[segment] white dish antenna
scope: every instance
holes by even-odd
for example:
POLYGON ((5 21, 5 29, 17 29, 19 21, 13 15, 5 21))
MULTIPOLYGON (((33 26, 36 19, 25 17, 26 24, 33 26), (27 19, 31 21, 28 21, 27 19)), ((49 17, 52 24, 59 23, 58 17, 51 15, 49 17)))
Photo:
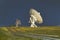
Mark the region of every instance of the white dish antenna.
POLYGON ((36 17, 37 21, 35 22, 39 23, 43 23, 43 20, 41 16, 40 12, 39 12, 34 9, 30 9, 30 13, 29 11, 30 15, 34 15, 36 17))

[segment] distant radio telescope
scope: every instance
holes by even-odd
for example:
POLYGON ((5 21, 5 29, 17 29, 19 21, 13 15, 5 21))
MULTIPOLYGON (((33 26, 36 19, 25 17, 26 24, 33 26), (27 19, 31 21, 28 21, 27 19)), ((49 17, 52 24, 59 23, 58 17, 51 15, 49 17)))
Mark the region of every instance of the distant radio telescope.
POLYGON ((20 24, 21 26, 21 21, 18 19, 16 19, 16 26, 17 28, 20 24))
POLYGON ((40 24, 43 23, 43 20, 40 14, 40 12, 39 12, 34 9, 30 9, 30 13, 29 11, 30 15, 30 18, 29 23, 31 23, 31 27, 37 27, 37 24, 36 26, 35 22, 40 24))

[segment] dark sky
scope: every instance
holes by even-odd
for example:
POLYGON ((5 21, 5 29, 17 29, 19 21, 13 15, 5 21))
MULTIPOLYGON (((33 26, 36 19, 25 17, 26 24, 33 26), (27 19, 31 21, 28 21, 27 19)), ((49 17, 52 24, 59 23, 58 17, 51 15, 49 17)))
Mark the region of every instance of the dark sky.
POLYGON ((41 24, 39 25, 60 25, 60 1, 58 0, 0 0, 0 26, 6 26, 11 25, 15 25, 15 21, 17 18, 21 20, 23 26, 26 26, 30 24, 28 24, 29 18, 29 12, 30 8, 33 8, 40 12, 43 18, 44 22, 41 24))

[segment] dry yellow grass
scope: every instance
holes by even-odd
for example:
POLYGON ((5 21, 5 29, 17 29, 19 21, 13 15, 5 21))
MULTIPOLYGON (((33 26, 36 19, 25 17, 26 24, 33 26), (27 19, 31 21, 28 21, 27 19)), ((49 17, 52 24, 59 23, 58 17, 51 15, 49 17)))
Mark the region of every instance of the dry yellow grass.
MULTIPOLYGON (((46 27, 45 26, 44 27, 31 28, 31 27, 0 27, 0 33, 1 33, 0 36, 1 36, 1 34, 2 34, 2 36, 3 36, 2 39, 3 39, 3 37, 6 37, 6 40, 8 36, 10 37, 10 34, 12 39, 12 36, 13 36, 13 38, 18 36, 15 36, 15 32, 16 34, 22 34, 23 33, 23 34, 30 34, 31 33, 31 34, 46 34, 51 36, 51 35, 56 35, 60 37, 60 27, 54 27, 52 26, 52 27, 48 27, 46 26, 46 27), (6 34, 8 35, 7 37, 5 36, 4 35, 6 35, 6 34), (13 33, 14 33, 14 36, 13 36, 13 33), (2 33, 4 33, 2 34, 2 33), (3 35, 3 34, 5 34, 3 35), (5 32, 6 31, 6 32, 5 32)), ((24 37, 22 38, 23 39, 24 37)), ((24 39, 24 40, 26 40, 24 39)), ((1 38, 1 37, 0 38, 1 38)), ((25 37, 26 38, 26 37, 25 37)), ((20 39, 21 39, 21 38, 20 39)))
POLYGON ((27 27, 9 27, 11 30, 16 31, 23 31, 21 32, 30 31, 41 30, 60 30, 60 27, 39 27, 35 28, 27 27))
POLYGON ((60 27, 39 27, 35 28, 27 27, 2 27, 1 29, 5 31, 10 31, 8 32, 12 31, 15 32, 21 32, 28 33, 32 33, 45 34, 53 34, 60 35, 60 27))
POLYGON ((9 31, 8 30, 6 27, 2 27, 1 30, 5 31, 9 31))

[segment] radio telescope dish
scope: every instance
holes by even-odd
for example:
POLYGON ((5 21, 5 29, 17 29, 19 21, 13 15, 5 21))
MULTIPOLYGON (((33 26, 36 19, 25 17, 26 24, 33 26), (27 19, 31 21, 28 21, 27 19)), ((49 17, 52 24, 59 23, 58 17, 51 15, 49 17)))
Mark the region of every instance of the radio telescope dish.
POLYGON ((30 13, 29 11, 30 15, 31 15, 35 16, 37 20, 36 23, 43 23, 43 20, 40 14, 40 12, 39 12, 34 9, 30 9, 30 13))

